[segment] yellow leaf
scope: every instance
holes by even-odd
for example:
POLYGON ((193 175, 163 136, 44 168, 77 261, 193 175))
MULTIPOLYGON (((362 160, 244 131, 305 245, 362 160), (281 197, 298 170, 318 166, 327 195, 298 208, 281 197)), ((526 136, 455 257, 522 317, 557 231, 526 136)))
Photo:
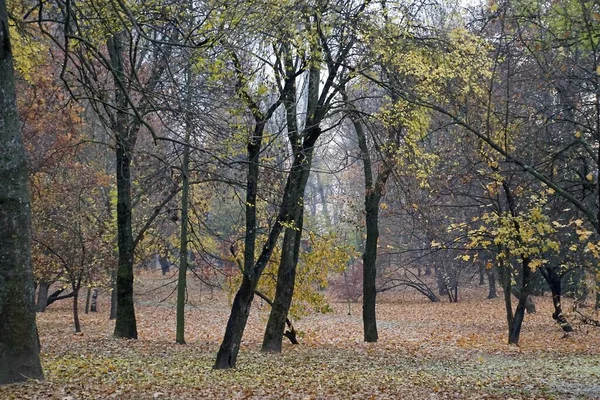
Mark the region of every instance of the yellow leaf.
POLYGON ((586 179, 589 181, 592 181, 593 180, 593 176, 592 173, 590 173, 586 175, 586 179))

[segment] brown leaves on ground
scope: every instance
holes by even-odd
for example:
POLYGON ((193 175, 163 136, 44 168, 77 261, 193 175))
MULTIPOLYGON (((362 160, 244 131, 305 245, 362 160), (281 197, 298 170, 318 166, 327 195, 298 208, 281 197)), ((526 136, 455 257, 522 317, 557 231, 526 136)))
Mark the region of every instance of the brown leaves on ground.
POLYGON ((38 316, 46 381, 0 387, 0 399, 264 399, 410 399, 481 398, 495 399, 546 398, 600 398, 600 330, 577 325, 575 333, 566 337, 551 317, 551 302, 549 298, 536 298, 538 314, 526 316, 520 347, 507 346, 502 299, 484 300, 485 294, 477 289, 465 294, 458 304, 434 303, 415 297, 382 298, 378 308, 380 339, 375 345, 362 343, 361 304, 352 304, 349 316, 347 303, 333 303, 334 314, 312 315, 295 323, 303 334, 300 346, 285 345, 283 355, 259 353, 268 306, 256 298, 235 371, 212 371, 212 364, 221 339, 229 312, 226 296, 195 284, 190 287, 186 331, 187 345, 175 345, 175 318, 174 297, 163 300, 174 288, 166 286, 158 290, 149 290, 164 284, 163 277, 147 275, 136 283, 139 341, 129 341, 111 338, 113 323, 108 321, 108 298, 104 295, 99 305, 101 313, 82 315, 83 334, 73 335, 69 302, 62 301, 38 316))

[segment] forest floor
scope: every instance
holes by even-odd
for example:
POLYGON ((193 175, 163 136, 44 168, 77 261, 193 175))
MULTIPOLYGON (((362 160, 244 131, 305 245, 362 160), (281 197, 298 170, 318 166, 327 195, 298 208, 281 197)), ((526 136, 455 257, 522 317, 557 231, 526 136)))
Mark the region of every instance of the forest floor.
POLYGON ((54 304, 37 317, 42 347, 42 361, 47 380, 0 387, 0 399, 388 399, 545 399, 600 398, 600 329, 576 324, 574 333, 565 336, 551 317, 552 308, 549 296, 536 298, 537 314, 526 316, 519 347, 506 345, 505 313, 502 299, 486 300, 484 288, 464 289, 459 303, 433 303, 411 294, 382 297, 378 307, 379 343, 367 344, 362 342, 361 305, 352 303, 350 316, 347 303, 332 302, 333 313, 311 315, 294 323, 301 332, 300 345, 285 343, 282 355, 259 353, 264 325, 269 311, 268 305, 255 301, 237 363, 237 370, 213 371, 212 366, 230 311, 226 294, 217 291, 212 298, 208 289, 192 284, 189 290, 190 299, 187 311, 186 345, 175 345, 175 315, 173 286, 150 290, 166 282, 159 274, 146 274, 135 283, 139 340, 129 341, 111 337, 114 322, 108 320, 108 296, 100 296, 99 313, 81 314, 82 333, 74 334, 69 299, 54 304))

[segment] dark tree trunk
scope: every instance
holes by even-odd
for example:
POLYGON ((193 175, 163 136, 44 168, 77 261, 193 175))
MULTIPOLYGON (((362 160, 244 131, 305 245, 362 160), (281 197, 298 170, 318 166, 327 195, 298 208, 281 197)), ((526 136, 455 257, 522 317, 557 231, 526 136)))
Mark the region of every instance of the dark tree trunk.
POLYGON ((519 342, 522 325, 524 318, 527 300, 529 296, 530 288, 531 270, 529 266, 530 259, 523 257, 522 262, 521 287, 519 293, 517 306, 515 310, 513 319, 509 331, 509 336, 508 343, 518 345, 519 342))
POLYGON ((17 110, 12 51, 10 44, 8 19, 5 0, 0 0, 0 385, 30 379, 44 379, 39 357, 40 348, 35 319, 35 298, 30 249, 31 233, 30 198, 28 187, 28 173, 26 163, 26 156, 19 125, 17 110))
MULTIPOLYGON (((385 160, 382 169, 377 177, 373 177, 372 163, 363 126, 358 114, 352 112, 351 117, 355 129, 363 163, 363 169, 365 181, 365 192, 364 196, 366 240, 363 255, 363 311, 362 309, 364 342, 376 342, 378 338, 376 315, 376 303, 377 251, 379 232, 378 220, 379 216, 379 204, 388 178, 391 172, 391 159, 385 160)), ((391 132, 388 139, 389 145, 395 144, 394 136, 391 132)))
POLYGON ((97 303, 98 289, 96 288, 95 287, 92 293, 91 304, 90 311, 93 312, 97 312, 97 303))
POLYGON ((489 287, 487 299, 493 299, 498 297, 497 293, 496 284, 496 277, 494 271, 495 270, 491 268, 486 270, 486 272, 488 279, 488 287, 489 287))
POLYGON ((378 213, 380 197, 376 194, 367 192, 365 199, 366 221, 366 236, 365 250, 363 254, 363 328, 364 342, 376 342, 378 339, 378 335, 376 317, 376 271, 377 245, 379 233, 378 224, 378 213))
POLYGON ((240 344, 250 311, 251 306, 254 296, 255 284, 244 275, 241 286, 236 294, 232 306, 232 310, 227 325, 225 334, 217 355, 213 369, 229 369, 235 367, 240 344))
POLYGON ((86 299, 84 311, 84 314, 89 314, 90 303, 91 299, 91 287, 88 286, 87 288, 86 295, 86 299))
MULTIPOLYGON (((249 100, 249 105, 256 119, 256 124, 253 135, 247 146, 248 162, 245 215, 244 260, 244 266, 242 283, 235 296, 225 333, 216 358, 213 369, 229 369, 235 367, 241 341, 245 328, 256 288, 261 275, 271 255, 283 227, 284 218, 287 213, 285 196, 277 219, 259 256, 255 263, 255 255, 257 230, 256 204, 259 173, 259 166, 261 147, 265 125, 279 105, 278 103, 273 104, 267 113, 263 115, 255 103, 249 100)), ((292 90, 295 94, 295 87, 292 81, 287 81, 285 90, 292 90)), ((289 178, 286 187, 286 195, 290 185, 289 178)), ((240 82, 244 79, 240 78, 240 82)))
POLYGON ((118 248, 119 252, 116 284, 117 300, 116 321, 114 335, 118 337, 137 339, 137 330, 133 296, 133 279, 134 243, 132 231, 131 175, 131 167, 132 153, 135 141, 135 137, 128 123, 128 114, 129 104, 121 87, 124 74, 124 65, 122 57, 123 49, 120 37, 113 37, 108 40, 107 46, 113 70, 113 76, 117 89, 115 93, 115 103, 118 109, 113 130, 116 137, 116 165, 117 187, 117 208, 118 248))
POLYGON ((50 286, 48 282, 42 281, 39 285, 37 301, 37 311, 40 312, 45 312, 47 306, 48 294, 49 286, 50 286))
POLYGON ((485 284, 485 266, 482 266, 479 270, 479 285, 481 286, 485 284))
POLYGON ((554 312, 552 315, 553 319, 557 321, 561 328, 566 332, 572 332, 573 329, 564 315, 562 309, 561 299, 562 293, 562 282, 561 277, 558 273, 555 268, 549 266, 542 269, 542 274, 546 280, 551 290, 554 308, 554 312))
POLYGON ((446 284, 446 280, 443 272, 441 267, 437 266, 435 268, 436 281, 438 289, 438 294, 441 296, 447 296, 449 293, 448 288, 446 284))
POLYGON ((79 288, 73 290, 74 295, 73 296, 73 313, 74 329, 76 333, 81 332, 81 328, 80 323, 78 309, 78 300, 79 288))
POLYGON ((131 174, 130 170, 131 158, 130 148, 126 139, 120 137, 117 146, 117 189, 118 195, 117 209, 118 243, 119 253, 116 286, 116 296, 117 300, 116 321, 114 335, 118 337, 137 339, 137 329, 133 298, 133 260, 134 254, 132 230, 131 187, 131 174))
POLYGON ((276 291, 264 336, 261 350, 267 352, 281 352, 286 322, 293 296, 296 274, 296 268, 298 263, 303 225, 303 216, 304 210, 303 199, 310 172, 313 151, 311 147, 296 155, 295 170, 291 171, 291 182, 295 188, 290 195, 290 213, 294 224, 294 228, 286 228, 283 239, 281 259, 277 279, 276 291))
POLYGON ((261 349, 264 352, 281 352, 282 344, 282 340, 285 328, 285 323, 293 296, 296 268, 294 257, 294 246, 296 241, 296 237, 300 236, 301 232, 297 232, 294 228, 287 228, 284 234, 280 264, 277 277, 276 292, 266 328, 261 349))
POLYGON ((315 117, 318 98, 319 71, 313 68, 309 72, 307 113, 306 122, 307 129, 302 136, 303 140, 298 135, 296 100, 295 93, 286 98, 284 102, 286 110, 286 122, 288 130, 288 137, 294 156, 294 161, 289 174, 284 201, 286 210, 284 218, 292 223, 293 227, 287 227, 284 234, 280 264, 278 270, 276 290, 268 322, 266 327, 261 350, 267 352, 281 352, 287 316, 292 302, 303 227, 304 195, 311 168, 314 145, 321 132, 319 125, 321 119, 315 117))
POLYGON ((512 284, 511 273, 510 268, 505 265, 503 258, 499 260, 498 271, 501 284, 502 285, 504 298, 507 324, 509 331, 512 324, 513 319, 512 300, 512 284))
MULTIPOLYGON (((187 285, 186 276, 188 268, 188 223, 189 183, 189 168, 190 148, 188 145, 190 138, 190 132, 191 128, 188 120, 186 128, 187 129, 183 153, 182 166, 182 188, 181 211, 180 251, 180 262, 178 274, 177 295, 176 332, 176 343, 181 344, 185 344, 185 315, 186 287, 187 285)), ((189 67, 188 69, 188 80, 190 79, 189 67)), ((188 91, 190 82, 188 81, 188 91)), ((186 119, 190 118, 187 114, 186 119)))

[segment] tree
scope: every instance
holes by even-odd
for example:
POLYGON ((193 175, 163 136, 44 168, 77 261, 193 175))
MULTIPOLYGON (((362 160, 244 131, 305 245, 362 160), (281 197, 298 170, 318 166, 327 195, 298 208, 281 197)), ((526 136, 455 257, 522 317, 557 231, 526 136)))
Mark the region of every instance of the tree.
POLYGON ((17 110, 12 48, 10 39, 7 9, 5 0, 0 0, 0 139, 0 151, 0 321, 0 385, 28 379, 44 379, 39 356, 40 346, 35 322, 34 289, 31 262, 31 245, 30 238, 31 230, 30 201, 28 187, 28 177, 25 151, 20 131, 17 110))

